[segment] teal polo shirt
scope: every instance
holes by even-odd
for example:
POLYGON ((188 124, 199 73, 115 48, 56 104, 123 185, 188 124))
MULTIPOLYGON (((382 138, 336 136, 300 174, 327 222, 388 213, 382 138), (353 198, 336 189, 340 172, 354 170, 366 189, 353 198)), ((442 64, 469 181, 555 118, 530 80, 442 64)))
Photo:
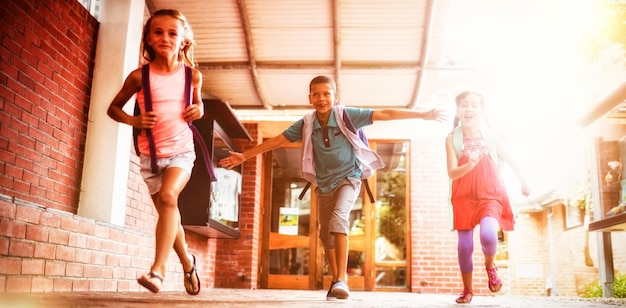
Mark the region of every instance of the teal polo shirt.
MULTIPOLYGON (((329 143, 325 144, 323 130, 316 117, 312 134, 313 157, 315 166, 317 184, 322 193, 329 193, 336 188, 339 183, 347 177, 360 178, 361 174, 361 170, 352 145, 347 138, 341 131, 337 124, 333 109, 327 125, 329 143)), ((372 109, 354 108, 346 108, 349 116, 356 130, 357 129, 372 124, 372 109)), ((283 132, 283 134, 289 141, 294 142, 302 140, 302 134, 304 122, 301 118, 283 132)))

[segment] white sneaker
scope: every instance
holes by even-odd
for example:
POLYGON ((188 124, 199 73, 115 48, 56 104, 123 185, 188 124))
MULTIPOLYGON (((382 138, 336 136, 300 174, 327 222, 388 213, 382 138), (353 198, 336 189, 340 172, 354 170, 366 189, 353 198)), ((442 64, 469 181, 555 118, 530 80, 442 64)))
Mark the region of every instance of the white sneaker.
POLYGON ((330 292, 338 299, 346 299, 348 298, 350 293, 349 289, 347 285, 344 281, 340 280, 339 280, 332 286, 330 292))

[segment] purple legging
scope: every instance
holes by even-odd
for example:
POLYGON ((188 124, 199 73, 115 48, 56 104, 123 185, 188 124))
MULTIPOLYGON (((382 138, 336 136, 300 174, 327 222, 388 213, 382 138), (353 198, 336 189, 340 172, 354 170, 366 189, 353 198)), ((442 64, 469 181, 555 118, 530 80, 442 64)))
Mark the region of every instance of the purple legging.
MULTIPOLYGON (((458 237, 458 243, 457 247, 458 253, 458 260, 461 272, 462 273, 469 273, 473 271, 473 264, 472 257, 474 246, 473 237, 474 229, 457 231, 458 237)), ((487 217, 483 218, 480 222, 480 240, 483 253, 487 256, 495 255, 496 253, 498 240, 497 237, 499 225, 498 220, 493 217, 487 217)))

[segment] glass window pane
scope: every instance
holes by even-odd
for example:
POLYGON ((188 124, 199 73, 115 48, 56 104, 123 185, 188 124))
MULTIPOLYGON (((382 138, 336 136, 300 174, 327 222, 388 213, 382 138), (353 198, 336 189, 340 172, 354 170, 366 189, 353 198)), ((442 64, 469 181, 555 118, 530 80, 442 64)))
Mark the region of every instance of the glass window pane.
POLYGON ((288 249, 280 249, 270 250, 270 258, 269 274, 295 275, 308 275, 309 263, 310 261, 308 248, 290 248, 288 249))

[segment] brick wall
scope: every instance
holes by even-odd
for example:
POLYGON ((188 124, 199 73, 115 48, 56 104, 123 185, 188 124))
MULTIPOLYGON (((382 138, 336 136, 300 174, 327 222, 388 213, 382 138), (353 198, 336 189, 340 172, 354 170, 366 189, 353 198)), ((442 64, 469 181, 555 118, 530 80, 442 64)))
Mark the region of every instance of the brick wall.
MULTIPOLYGON (((242 187, 242 203, 240 211, 240 238, 235 240, 222 239, 218 240, 215 264, 221 270, 215 272, 215 286, 227 288, 257 288, 258 276, 261 223, 261 202, 262 198, 261 189, 262 173, 261 168, 263 156, 259 155, 248 160, 243 164, 242 187)), ((257 124, 245 124, 245 128, 254 140, 250 142, 242 140, 237 140, 236 145, 242 152, 262 142, 262 137, 257 124)))
MULTIPOLYGON (((92 70, 98 24, 76 0, 7 0, 0 7, 0 180, 0 292, 101 291, 144 291, 134 280, 149 268, 154 252, 154 232, 156 213, 139 172, 137 156, 131 155, 125 225, 120 227, 76 216, 82 166, 92 70)), ((410 283, 412 292, 459 293, 462 287, 456 256, 456 233, 450 231, 447 177, 445 169, 444 131, 431 130, 430 124, 425 124, 424 131, 411 140, 410 283), (440 147, 423 147, 424 144, 440 144, 440 147)), ((252 288, 257 287, 261 218, 262 155, 244 163, 241 234, 239 240, 213 239, 187 232, 189 247, 197 257, 203 288, 219 287, 252 288)), ((549 255, 547 211, 542 211, 518 218, 515 232, 509 232, 510 260, 498 263, 505 285, 502 292, 522 295, 545 295, 546 279, 552 269, 549 255)), ((586 233, 584 227, 565 229, 563 225, 563 209, 557 205, 552 212, 554 250, 559 252, 556 286, 560 295, 574 295, 576 281, 593 276, 598 263, 597 233, 589 233, 590 252, 594 263, 591 267, 585 266, 582 259, 586 233)), ((474 261, 476 270, 474 281, 476 294, 489 294, 480 245, 476 236, 474 261)), ((612 233, 615 270, 622 273, 626 272, 626 233, 612 233)), ((182 267, 172 252, 163 290, 182 290, 182 267)), ((244 150, 259 142, 261 137, 256 125, 245 124, 255 141, 237 144, 244 150)))
POLYGON ((0 87, 0 124, 0 193, 66 212, 76 213, 77 209, 86 134, 87 115, 98 24, 95 19, 75 0, 53 1, 19 1, 7 0, 0 8, 0 87))

